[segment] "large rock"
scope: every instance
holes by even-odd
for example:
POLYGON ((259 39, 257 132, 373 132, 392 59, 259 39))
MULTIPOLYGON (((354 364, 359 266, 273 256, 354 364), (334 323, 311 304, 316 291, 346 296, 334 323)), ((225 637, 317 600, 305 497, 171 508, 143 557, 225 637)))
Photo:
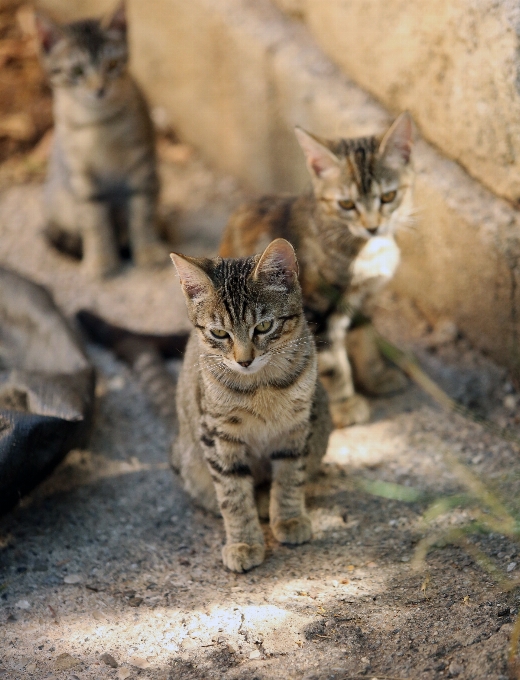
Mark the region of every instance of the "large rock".
POLYGON ((88 439, 93 414, 95 374, 79 339, 70 328, 49 294, 44 288, 5 268, 0 268, 0 513, 10 509, 25 494, 50 473, 70 449, 85 445, 88 439))
POLYGON ((357 82, 394 111, 410 109, 424 136, 447 155, 462 164, 468 172, 498 194, 520 204, 520 39, 519 34, 520 4, 512 0, 438 0, 434 2, 427 0, 303 0, 305 18, 313 34, 325 52, 357 82))

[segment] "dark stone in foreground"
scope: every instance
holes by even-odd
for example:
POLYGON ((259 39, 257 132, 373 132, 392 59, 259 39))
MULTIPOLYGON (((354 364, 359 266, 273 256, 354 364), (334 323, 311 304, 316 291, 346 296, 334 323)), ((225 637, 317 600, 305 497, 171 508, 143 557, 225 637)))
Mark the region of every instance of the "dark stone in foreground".
POLYGON ((84 446, 88 439, 92 417, 95 381, 94 371, 85 354, 80 341, 70 328, 47 290, 10 271, 0 267, 0 513, 6 512, 48 475, 71 448, 84 446))

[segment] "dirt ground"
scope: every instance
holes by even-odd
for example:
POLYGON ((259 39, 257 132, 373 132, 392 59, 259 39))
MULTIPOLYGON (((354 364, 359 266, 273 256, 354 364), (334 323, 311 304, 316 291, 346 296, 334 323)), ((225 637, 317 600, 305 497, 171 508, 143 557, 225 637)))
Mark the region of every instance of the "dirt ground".
MULTIPOLYGON (((457 415, 442 410, 416 386, 391 399, 373 400, 373 422, 333 433, 321 476, 307 489, 314 534, 311 544, 292 548, 277 544, 266 525, 267 556, 264 564, 245 575, 230 574, 221 564, 222 522, 194 506, 167 465, 170 431, 154 412, 129 369, 105 351, 90 345, 87 350, 98 371, 97 412, 89 450, 73 451, 49 479, 0 522, 0 678, 73 680, 132 679, 208 680, 331 679, 365 678, 506 680, 509 640, 520 602, 519 590, 506 590, 463 549, 450 544, 434 548, 419 571, 411 564, 415 546, 428 532, 449 530, 472 521, 471 508, 447 508, 428 527, 421 518, 432 499, 462 491, 461 475, 447 463, 446 451, 454 453, 517 513, 520 481, 519 447, 457 415)), ((87 306, 118 322, 140 330, 166 331, 188 327, 183 302, 172 267, 149 273, 126 267, 117 277, 96 285, 83 279, 76 263, 49 250, 42 237, 42 185, 36 182, 9 187, 0 193, 0 262, 48 286, 67 315, 87 306)), ((446 320, 432 329, 414 306, 387 293, 382 299, 375 324, 388 338, 418 353, 423 366, 449 394, 500 425, 518 430, 517 394, 505 371, 475 352, 446 320)), ((187 146, 165 144, 162 149, 163 213, 177 250, 191 254, 214 251, 228 213, 244 196, 233 179, 212 173, 187 146)), ((469 533, 470 544, 481 550, 510 583, 516 576, 519 548, 504 533, 469 533)))

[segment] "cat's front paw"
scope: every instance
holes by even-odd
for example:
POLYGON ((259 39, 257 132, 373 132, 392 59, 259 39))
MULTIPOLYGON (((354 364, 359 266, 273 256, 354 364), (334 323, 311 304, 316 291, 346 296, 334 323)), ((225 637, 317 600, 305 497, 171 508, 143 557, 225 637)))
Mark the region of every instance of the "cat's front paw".
POLYGON ((369 402, 365 398, 358 394, 354 395, 342 401, 330 403, 330 411, 334 426, 337 428, 342 428, 357 424, 367 423, 370 418, 370 409, 369 402))
POLYGON ((276 539, 282 543, 293 544, 301 544, 309 541, 312 536, 312 528, 310 518, 306 515, 302 515, 286 520, 278 520, 273 523, 271 528, 276 539))
POLYGON ((226 544, 222 549, 222 556, 224 565, 230 570, 236 572, 245 572, 259 565, 264 561, 265 555, 265 546, 261 544, 231 543, 233 544, 226 544))
POLYGON ((158 241, 152 241, 150 242, 136 247, 133 256, 135 264, 141 267, 152 267, 164 265, 169 261, 169 250, 165 245, 158 241))

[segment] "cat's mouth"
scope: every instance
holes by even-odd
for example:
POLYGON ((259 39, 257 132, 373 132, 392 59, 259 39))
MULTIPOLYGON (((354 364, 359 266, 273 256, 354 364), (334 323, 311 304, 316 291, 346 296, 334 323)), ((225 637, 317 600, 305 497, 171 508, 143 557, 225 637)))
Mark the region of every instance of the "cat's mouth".
POLYGON ((251 375, 256 373, 262 369, 269 361, 269 356, 265 354, 255 358, 249 366, 244 366, 235 361, 225 358, 223 360, 225 365, 232 370, 238 373, 246 375, 251 375))

